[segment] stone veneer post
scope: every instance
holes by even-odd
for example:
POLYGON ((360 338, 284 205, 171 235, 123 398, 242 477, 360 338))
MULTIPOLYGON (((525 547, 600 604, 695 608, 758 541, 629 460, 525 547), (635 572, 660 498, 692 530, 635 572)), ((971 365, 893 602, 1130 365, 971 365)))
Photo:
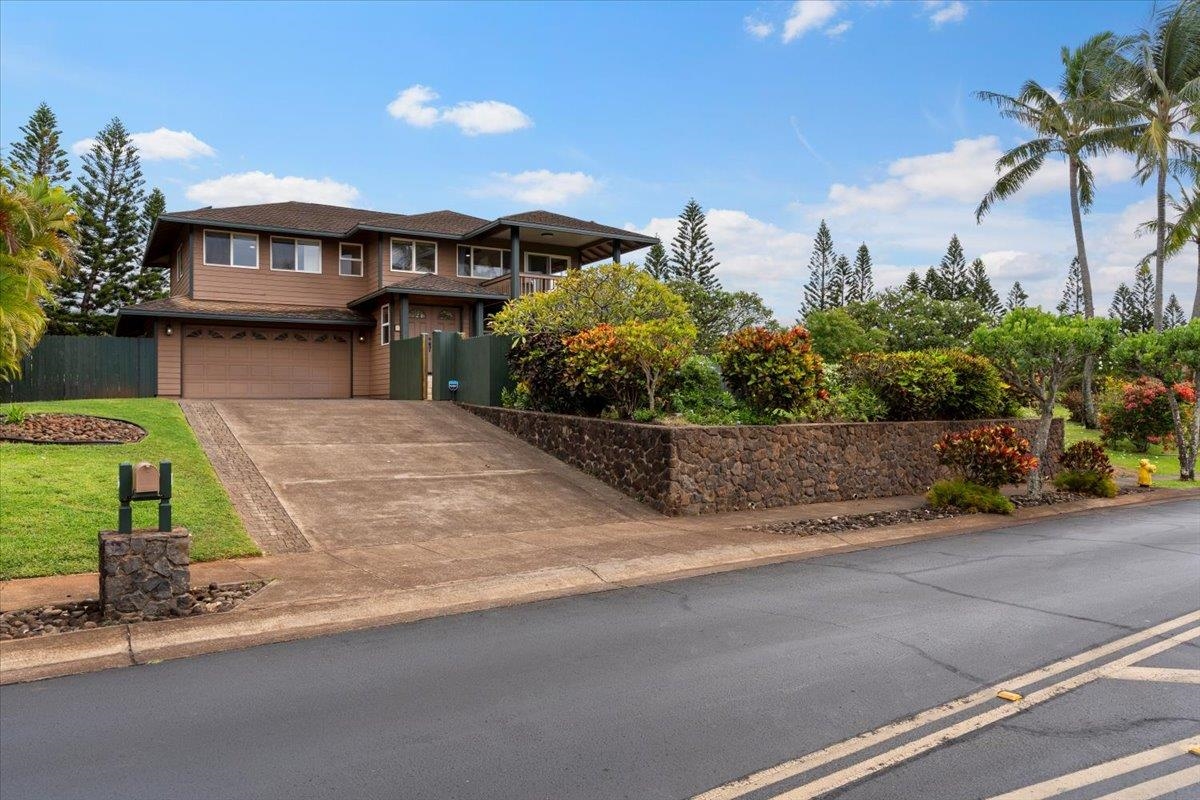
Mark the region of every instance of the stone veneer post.
POLYGON ((99 532, 100 602, 105 619, 116 620, 163 616, 191 607, 192 597, 189 593, 190 535, 187 529, 178 527, 168 532, 140 528, 129 533, 106 531, 99 532))

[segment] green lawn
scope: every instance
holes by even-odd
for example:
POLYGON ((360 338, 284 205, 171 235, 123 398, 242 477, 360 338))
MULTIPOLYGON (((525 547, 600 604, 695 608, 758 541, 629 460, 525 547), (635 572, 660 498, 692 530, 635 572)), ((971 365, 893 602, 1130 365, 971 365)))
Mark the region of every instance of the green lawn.
MULTIPOLYGON (((1177 456, 1174 451, 1164 452, 1161 446, 1151 445, 1148 453, 1135 453, 1126 442, 1106 448, 1110 460, 1118 472, 1125 470, 1135 475, 1139 461, 1143 458, 1147 458, 1158 467, 1153 483, 1155 487, 1170 488, 1200 488, 1200 482, 1186 482, 1178 480, 1179 468, 1177 456)), ((1081 424, 1065 420, 1065 445, 1069 447, 1076 442, 1087 439, 1099 442, 1100 438, 1100 430, 1088 430, 1081 424)), ((1066 417, 1066 410, 1062 408, 1059 416, 1066 417)))
MULTIPOLYGON (((259 554, 175 401, 160 399, 117 399, 31 403, 21 404, 30 412, 54 411, 84 413, 130 420, 149 432, 139 443, 124 445, 43 445, 0 443, 0 579, 92 571, 97 569, 97 531, 115 528, 117 517, 117 465, 123 461, 172 461, 174 481, 173 524, 189 528, 193 537, 190 555, 197 561, 259 554)), ((134 522, 136 526, 157 526, 157 503, 135 503, 134 522)))

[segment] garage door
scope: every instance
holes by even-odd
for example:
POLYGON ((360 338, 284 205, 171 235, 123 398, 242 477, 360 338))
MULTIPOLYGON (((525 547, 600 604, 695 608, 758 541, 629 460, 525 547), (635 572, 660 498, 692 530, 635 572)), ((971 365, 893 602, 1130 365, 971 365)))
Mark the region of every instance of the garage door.
POLYGON ((351 372, 351 334, 345 331, 217 326, 184 326, 182 345, 182 392, 185 397, 200 398, 345 398, 350 396, 351 372))

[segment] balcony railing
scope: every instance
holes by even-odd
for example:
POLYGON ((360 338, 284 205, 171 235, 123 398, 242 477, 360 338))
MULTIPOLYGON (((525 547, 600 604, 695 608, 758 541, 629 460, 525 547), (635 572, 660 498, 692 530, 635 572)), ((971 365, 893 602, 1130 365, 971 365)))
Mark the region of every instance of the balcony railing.
MULTIPOLYGON (((550 276, 536 273, 520 273, 521 294, 528 294, 553 290, 561 277, 557 275, 550 276)), ((501 288, 507 292, 511 281, 511 276, 507 273, 484 282, 483 286, 501 288)))

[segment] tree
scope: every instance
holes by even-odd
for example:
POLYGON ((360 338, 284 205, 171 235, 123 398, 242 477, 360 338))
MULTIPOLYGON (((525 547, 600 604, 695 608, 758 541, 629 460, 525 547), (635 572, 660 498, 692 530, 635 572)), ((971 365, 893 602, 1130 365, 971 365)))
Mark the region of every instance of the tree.
POLYGON ((59 321, 64 332, 87 333, 105 333, 111 331, 112 317, 118 307, 134 301, 141 255, 140 248, 145 232, 143 180, 138 153, 127 130, 119 119, 115 118, 99 132, 89 152, 83 156, 82 173, 74 191, 79 207, 79 238, 78 271, 60 282, 56 292, 66 316, 59 321))
POLYGON ((568 380, 587 390, 608 398, 625 417, 633 417, 644 398, 652 416, 657 410, 657 394, 665 374, 676 371, 691 353, 696 331, 690 320, 686 316, 645 321, 631 320, 617 325, 603 324, 585 330, 568 339, 568 380), (635 375, 640 380, 630 380, 635 375))
POLYGON ((1137 269, 1131 292, 1133 319, 1138 321, 1138 332, 1149 330, 1155 327, 1155 297, 1156 289, 1148 264, 1142 263, 1137 269))
POLYGON ((71 179, 67 154, 60 144, 61 135, 55 114, 44 101, 38 107, 25 125, 19 128, 23 138, 11 145, 10 163, 13 170, 30 178, 45 177, 50 185, 66 184, 71 179))
POLYGON ((955 233, 950 240, 946 253, 940 261, 937 272, 938 278, 938 284, 942 294, 938 299, 953 300, 959 300, 969 295, 971 286, 965 256, 959 239, 955 233))
POLYGON ((812 347, 826 362, 841 363, 850 355, 884 349, 887 343, 886 332, 878 328, 873 328, 868 332, 846 308, 834 308, 823 311, 814 311, 806 316, 804 322, 811 335, 812 347))
MULTIPOLYGON (((1093 289, 1081 217, 1091 209, 1094 197, 1094 179, 1088 158, 1123 147, 1128 135, 1121 125, 1133 114, 1114 100, 1121 87, 1123 70, 1120 52, 1125 42, 1107 31, 1093 36, 1077 49, 1061 48, 1063 72, 1056 90, 1048 90, 1035 81, 1027 80, 1015 97, 987 91, 977 93, 978 98, 996 105, 1001 115, 1031 128, 1035 137, 1007 151, 995 164, 1000 177, 975 209, 978 223, 996 202, 1012 197, 1044 166, 1048 157, 1062 158, 1067 163, 1069 200, 1084 304, 1083 317, 1090 318, 1095 314, 1093 289)), ((1085 422, 1089 428, 1097 425, 1093 387, 1094 363, 1085 365, 1082 384, 1085 422)), ((1010 302, 1009 309, 1025 304, 1010 302)))
POLYGON ((832 294, 835 266, 835 255, 830 231, 825 221, 821 219, 809 262, 809 279, 804 288, 804 296, 801 314, 806 314, 810 311, 827 309, 834 306, 832 294))
POLYGON ((1076 256, 1072 261, 1068 269, 1067 277, 1061 301, 1057 306, 1057 313, 1083 316, 1084 310, 1084 300, 1078 259, 1076 256))
POLYGON ((651 246, 643 266, 647 273, 656 279, 662 281, 670 280, 673 276, 672 265, 660 240, 651 246))
MULTIPOLYGON (((165 270, 142 268, 139 272, 135 280, 130 301, 137 303, 166 296, 168 289, 168 276, 165 270)), ((166 197, 156 186, 147 197, 143 207, 143 238, 138 250, 144 254, 148 242, 149 236, 159 216, 166 211, 166 197)))
POLYGON ((721 338, 744 327, 759 326, 773 329, 779 327, 772 313, 760 296, 752 292, 728 292, 721 290, 709 291, 696 282, 672 280, 667 285, 684 299, 697 329, 696 346, 703 353, 712 353, 721 338))
POLYGON ((678 230, 673 240, 670 260, 676 278, 696 282, 708 290, 720 289, 720 283, 715 274, 715 269, 719 264, 713 257, 714 247, 707 233, 705 215, 701 207, 695 200, 691 198, 680 214, 678 230))
MULTIPOLYGON (((1115 324, 1109 320, 1050 314, 1039 309, 1012 310, 995 327, 981 326, 972 335, 973 349, 992 360, 1006 382, 1039 401, 1040 417, 1032 445, 1032 454, 1044 463, 1058 391, 1065 381, 1081 371, 1086 358, 1099 358, 1111 347, 1116 335, 1115 324)), ((1036 498, 1042 491, 1042 467, 1029 473, 1028 493, 1036 498)))
POLYGON ((1117 321, 1121 334, 1131 334, 1143 332, 1152 326, 1152 317, 1146 318, 1135 300, 1132 292, 1127 284, 1122 282, 1114 292, 1109 312, 1109 317, 1117 321))
POLYGON ((1168 388, 1166 394, 1170 407, 1177 448, 1181 480, 1195 480, 1195 465, 1200 443, 1200 414, 1193 408, 1189 421, 1181 408, 1177 394, 1172 388, 1190 376, 1193 390, 1200 398, 1200 319, 1192 319, 1188 324, 1161 332, 1151 331, 1125 338, 1114 350, 1114 360, 1133 372, 1149 375, 1162 381, 1168 388))
MULTIPOLYGON (((1200 318, 1200 189, 1185 186, 1179 175, 1175 175, 1177 191, 1174 195, 1168 195, 1166 202, 1175 218, 1168 226, 1166 238, 1164 258, 1174 257, 1190 244, 1196 244, 1197 260, 1196 289, 1193 299, 1191 318, 1200 318)), ((1157 219, 1146 222, 1139 226, 1138 235, 1147 232, 1157 232, 1157 219)), ((1186 171, 1194 175, 1200 173, 1200 165, 1194 164, 1186 171)))
POLYGON ((62 272, 69 271, 73 267, 76 220, 73 201, 62 188, 51 186, 45 177, 29 179, 0 164, 0 343, 0 377, 10 380, 20 376, 21 360, 40 340, 47 323, 43 304, 51 300, 50 287, 62 272))
POLYGON ((921 291, 933 299, 944 300, 950 299, 944 285, 939 271, 936 267, 931 267, 926 270, 925 275, 921 283, 921 291))
POLYGON ((850 291, 846 293, 845 302, 859 302, 868 300, 874 295, 873 270, 872 259, 868 248, 864 241, 857 250, 853 266, 853 278, 850 291))
POLYGON ((1144 30, 1124 48, 1127 58, 1123 65, 1122 75, 1129 90, 1120 105, 1136 117, 1139 123, 1125 127, 1127 145, 1138 160, 1138 177, 1144 182, 1153 177, 1156 182, 1156 233, 1153 322, 1156 330, 1162 330, 1164 303, 1164 265, 1167 252, 1167 179, 1171 173, 1188 175, 1193 182, 1200 178, 1200 146, 1188 136, 1195 131, 1197 104, 1200 100, 1200 4, 1194 0, 1182 0, 1160 12, 1153 31, 1144 30))
POLYGON ((1005 304, 1006 311, 1011 311, 1017 309, 1027 307, 1029 297, 1022 287, 1019 281, 1015 281, 1006 297, 1005 304))
POLYGON ((993 320, 972 298, 957 301, 937 300, 921 292, 911 292, 903 289, 883 291, 870 301, 847 304, 846 310, 871 337, 881 336, 880 346, 887 350, 896 351, 962 347, 968 342, 973 330, 978 326, 993 320))
POLYGON ((832 307, 843 307, 848 300, 849 293, 853 292, 854 280, 853 268, 848 258, 844 255, 839 255, 835 258, 830 290, 830 300, 832 307))
POLYGON ((982 259, 976 258, 972 263, 967 275, 967 288, 966 297, 972 299, 986 312, 993 318, 999 318, 1003 309, 1000 300, 991 283, 982 259))
POLYGON ((916 270, 911 270, 908 274, 902 286, 902 290, 913 293, 918 293, 923 291, 921 279, 916 270))
POLYGON ((1186 324, 1188 320, 1185 316, 1181 305, 1176 295, 1172 292, 1164 310, 1164 330, 1182 326, 1186 324))

